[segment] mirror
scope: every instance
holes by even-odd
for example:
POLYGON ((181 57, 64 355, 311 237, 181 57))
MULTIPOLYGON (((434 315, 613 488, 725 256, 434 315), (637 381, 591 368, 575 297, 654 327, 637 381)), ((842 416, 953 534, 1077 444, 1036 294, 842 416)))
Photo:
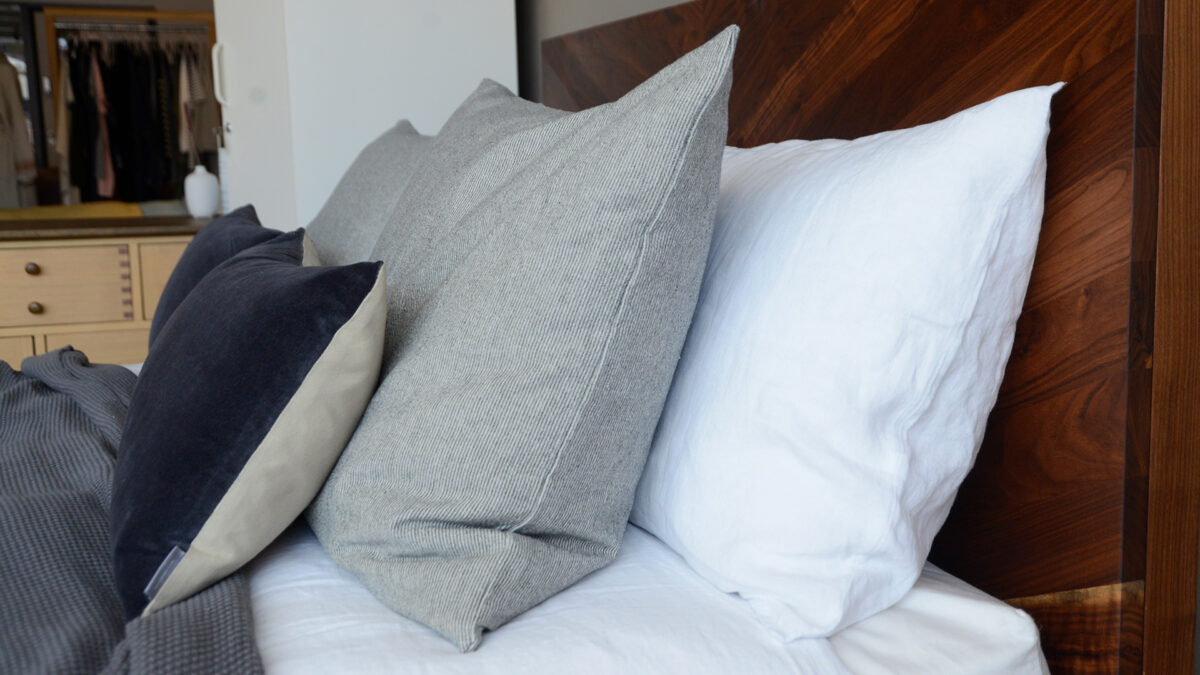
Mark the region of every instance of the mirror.
POLYGON ((209 50, 216 37, 212 13, 13 4, 0 6, 0 213, 0 220, 55 220, 91 218, 139 218, 189 215, 184 199, 185 179, 199 167, 217 175, 221 110, 213 94, 209 50))

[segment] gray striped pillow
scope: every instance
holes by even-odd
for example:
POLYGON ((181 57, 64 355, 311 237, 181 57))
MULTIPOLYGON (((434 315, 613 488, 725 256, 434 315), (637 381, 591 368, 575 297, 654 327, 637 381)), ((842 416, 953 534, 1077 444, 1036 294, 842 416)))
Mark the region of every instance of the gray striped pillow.
POLYGON ((432 137, 422 135, 406 120, 402 120, 363 149, 343 176, 321 210, 306 229, 320 252, 323 264, 337 266, 368 260, 377 241, 403 189, 422 163, 432 137))
POLYGON ((493 629, 610 561, 616 553, 652 436, 691 319, 713 227, 737 27, 731 27, 614 103, 570 115, 522 100, 486 80, 453 115, 430 145, 423 168, 410 180, 373 254, 387 262, 389 306, 384 378, 361 424, 308 516, 331 555, 393 609, 434 628, 465 651, 478 647, 483 629, 493 629))

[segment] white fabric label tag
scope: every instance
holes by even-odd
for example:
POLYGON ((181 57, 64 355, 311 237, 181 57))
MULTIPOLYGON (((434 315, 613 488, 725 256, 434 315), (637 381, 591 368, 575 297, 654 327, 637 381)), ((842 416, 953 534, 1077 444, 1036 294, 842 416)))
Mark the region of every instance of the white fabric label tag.
POLYGON ((186 551, 175 545, 167 555, 157 569, 144 590, 144 594, 148 600, 152 600, 155 594, 159 591, 170 575, 185 555, 186 551))

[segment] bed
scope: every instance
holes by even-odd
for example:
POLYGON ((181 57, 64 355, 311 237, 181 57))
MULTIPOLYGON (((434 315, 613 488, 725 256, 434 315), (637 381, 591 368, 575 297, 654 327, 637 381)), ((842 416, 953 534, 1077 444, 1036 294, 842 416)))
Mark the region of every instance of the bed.
POLYGON ((1069 82, 1055 101, 1049 152, 1045 222, 1014 350, 980 455, 931 556, 947 570, 1035 616, 1051 668, 1063 672, 1184 672, 1191 668, 1195 609, 1197 515, 1195 423, 1198 397, 1196 327, 1196 127, 1183 92, 1195 90, 1195 46, 1183 35, 1195 32, 1196 9, 1172 2, 871 3, 741 3, 697 2, 543 43, 543 99, 548 105, 581 108, 612 99, 669 58, 730 21, 745 26, 744 49, 736 63, 729 143, 743 146, 788 138, 850 137, 932 120, 1005 89, 1058 80, 1069 82))
MULTIPOLYGON (((340 493, 372 491, 339 463, 329 483, 297 476, 312 492, 253 484, 241 494, 265 522, 273 504, 322 491, 306 522, 289 525, 309 497, 264 530, 285 532, 241 571, 197 593, 173 586, 182 568, 201 589, 245 562, 195 572, 185 552, 154 550, 117 568, 120 595, 89 590, 94 572, 50 577, 55 598, 138 618, 73 627, 88 643, 64 669, 161 672, 165 669, 384 672, 550 672, 584 664, 592 671, 919 672, 941 671, 1052 672, 1187 672, 1192 668, 1200 510, 1195 424, 1200 418, 1200 363, 1197 350, 1200 238, 1196 196, 1186 188, 1197 178, 1196 68, 1200 17, 1193 7, 1152 1, 969 3, 948 0, 781 3, 702 0, 545 41, 542 46, 543 102, 559 109, 580 110, 617 99, 662 68, 737 23, 741 28, 729 102, 728 144, 744 148, 794 138, 851 138, 933 122, 1009 91, 1067 81, 1054 96, 1046 158, 1044 219, 1012 351, 978 457, 916 583, 896 604, 827 637, 785 640, 758 623, 748 603, 710 583, 710 575, 634 524, 619 523, 616 559, 518 616, 482 619, 506 624, 480 640, 478 619, 464 631, 424 619, 468 655, 425 626, 388 609, 399 601, 372 585, 372 566, 389 553, 359 555, 333 532, 358 526, 328 502, 340 493), (135 585, 120 581, 136 567, 135 585)), ((89 491, 77 506, 59 508, 56 495, 28 510, 78 534, 80 546, 17 527, 5 536, 67 558, 87 545, 108 551, 107 538, 66 524, 105 518, 112 472, 119 493, 151 466, 185 484, 195 469, 142 454, 112 468, 115 443, 140 453, 167 430, 250 414, 263 395, 253 387, 281 369, 275 358, 311 346, 292 331, 274 331, 304 309, 288 304, 242 343, 239 367, 210 368, 225 355, 211 315, 169 320, 160 303, 142 382, 69 351, 28 364, 39 385, 0 367, 0 385, 73 396, 80 411, 54 403, 74 434, 92 417, 94 458, 52 481, 75 480, 89 491), (223 413, 189 416, 178 386, 154 382, 165 371, 168 383, 212 378, 223 413), (153 430, 120 431, 125 412, 182 405, 153 430), (154 340, 171 343, 156 358, 154 340)), ((384 329, 383 270, 366 262, 332 269, 320 302, 345 308, 310 366, 332 377, 348 410, 369 402, 384 349, 423 343, 384 329)), ((269 265, 315 269, 315 255, 333 256, 328 227, 311 226, 318 250, 300 233, 265 235, 252 209, 240 209, 223 220, 248 226, 246 247, 270 246, 253 271, 208 292, 230 301, 260 285, 269 265)), ((11 544, 0 561, 21 600, 4 609, 10 643, 56 646, 58 638, 37 638, 48 612, 20 613, 44 587, 11 544)), ((262 414, 273 419, 261 444, 289 450, 316 435, 341 449, 356 431, 357 413, 315 427, 283 404, 262 414)), ((180 506, 167 489, 150 512, 132 512, 116 497, 113 538, 133 537, 137 555, 150 545, 135 539, 180 506)), ((39 427, 8 392, 12 414, 0 431, 39 427)), ((333 466, 336 455, 266 465, 257 475, 288 473, 291 463, 333 466)), ((306 401, 326 393, 303 374, 284 383, 306 401)), ((420 331, 422 307, 401 307, 404 331, 420 331)), ((206 276, 172 299, 181 313, 206 276)), ((399 142, 420 146, 433 142, 398 126, 399 142)), ((486 521, 484 537, 516 529, 486 521)), ((467 279, 465 287, 482 298, 493 292, 467 279)), ((427 243, 438 237, 418 230, 405 236, 427 243)), ((501 96, 486 83, 477 98, 501 96)), ((49 466, 77 461, 54 453, 49 466)), ((381 414, 368 411, 362 424, 377 424, 381 414)), ((436 519, 414 518, 413 533, 436 519)))

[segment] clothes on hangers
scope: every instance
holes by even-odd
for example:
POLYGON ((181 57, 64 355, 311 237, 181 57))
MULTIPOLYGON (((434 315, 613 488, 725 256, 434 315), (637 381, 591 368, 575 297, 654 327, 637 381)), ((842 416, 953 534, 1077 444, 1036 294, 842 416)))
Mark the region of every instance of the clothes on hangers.
POLYGON ((182 197, 183 181, 190 167, 191 139, 187 133, 188 114, 196 131, 195 146, 202 153, 216 151, 216 141, 210 129, 203 130, 195 125, 219 126, 219 109, 212 95, 211 73, 197 43, 102 36, 88 33, 69 37, 63 91, 55 103, 66 112, 57 121, 62 130, 56 149, 65 156, 69 184, 78 188, 81 201, 109 198, 135 202, 182 197))
POLYGON ((36 205, 36 198, 33 185, 36 173, 32 143, 25 117, 17 70, 5 55, 0 55, 0 209, 36 205))
MULTIPOLYGON (((70 121, 69 172, 72 185, 78 190, 80 201, 96 201, 98 197, 96 189, 95 162, 96 141, 99 135, 99 115, 92 89, 91 73, 93 60, 97 49, 95 45, 70 40, 67 53, 69 80, 73 97, 68 107, 70 121)), ((110 145, 113 138, 110 133, 110 145)))
POLYGON ((179 120, 175 110, 175 103, 178 99, 178 90, 177 72, 170 54, 164 51, 159 51, 154 54, 154 68, 156 83, 156 116, 159 121, 157 141, 160 151, 166 160, 164 165, 166 169, 165 183, 169 185, 180 184, 185 176, 183 169, 186 165, 186 161, 179 149, 176 141, 178 136, 179 120))
POLYGON ((179 147, 182 153, 190 153, 194 147, 198 153, 216 152, 218 148, 217 139, 214 129, 220 127, 219 114, 219 106, 214 97, 210 62, 200 56, 197 52, 189 50, 181 54, 179 74, 179 95, 180 117, 182 122, 191 121, 191 132, 190 136, 187 127, 181 124, 179 136, 179 147))
POLYGON ((71 111, 75 101, 69 67, 70 63, 69 59, 62 59, 59 64, 58 80, 59 86, 54 93, 55 113, 55 132, 53 140, 54 150, 58 158, 57 165, 59 169, 59 186, 62 204, 67 205, 80 203, 79 189, 73 186, 71 178, 71 136, 72 122, 71 111))
POLYGON ((115 178, 108 128, 108 103, 104 86, 97 59, 93 58, 91 63, 92 85, 97 108, 99 134, 98 134, 95 158, 96 164, 96 192, 98 197, 102 199, 110 199, 114 196, 115 178))

